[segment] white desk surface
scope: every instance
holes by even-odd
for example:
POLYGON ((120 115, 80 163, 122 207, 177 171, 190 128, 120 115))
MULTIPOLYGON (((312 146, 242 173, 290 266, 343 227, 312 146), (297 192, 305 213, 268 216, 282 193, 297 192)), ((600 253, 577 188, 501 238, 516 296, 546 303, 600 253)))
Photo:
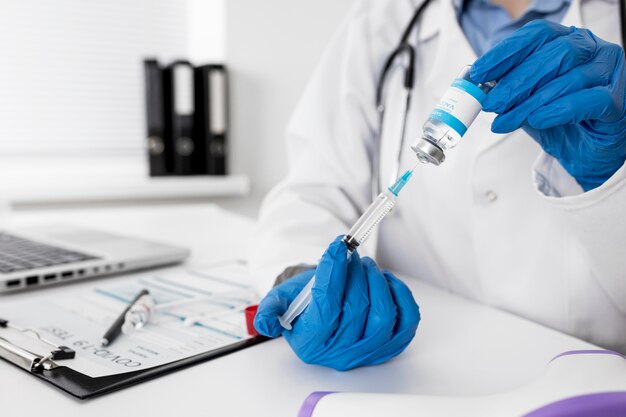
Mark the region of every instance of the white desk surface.
MULTIPOLYGON (((168 416, 216 416, 295 417, 303 400, 313 391, 348 391, 450 395, 478 395, 505 391, 529 382, 539 375, 552 357, 563 351, 590 348, 590 344, 505 313, 461 299, 413 280, 408 280, 421 309, 423 318, 415 340, 403 354, 386 364, 343 373, 301 363, 281 338, 145 383, 94 399, 80 402, 18 369, 0 360, 0 414, 8 416, 72 416, 109 417, 117 415, 168 416)), ((49 212, 26 212, 2 219, 4 224, 19 225, 55 222, 69 222, 186 245, 194 251, 189 263, 199 265, 218 260, 240 258, 240 246, 249 234, 250 220, 224 211, 212 205, 175 206, 68 210, 49 212)), ((29 293, 0 297, 0 302, 29 298, 29 293)), ((66 286, 45 291, 63 291, 66 286)))

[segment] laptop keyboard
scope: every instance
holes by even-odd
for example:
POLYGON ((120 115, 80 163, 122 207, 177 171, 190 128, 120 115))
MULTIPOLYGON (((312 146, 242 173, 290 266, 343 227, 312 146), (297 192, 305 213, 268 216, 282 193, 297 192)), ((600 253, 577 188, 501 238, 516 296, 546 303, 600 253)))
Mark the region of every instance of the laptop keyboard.
POLYGON ((9 273, 64 264, 73 263, 89 260, 99 259, 100 258, 82 253, 68 250, 45 244, 12 235, 4 232, 0 232, 0 273, 9 273))

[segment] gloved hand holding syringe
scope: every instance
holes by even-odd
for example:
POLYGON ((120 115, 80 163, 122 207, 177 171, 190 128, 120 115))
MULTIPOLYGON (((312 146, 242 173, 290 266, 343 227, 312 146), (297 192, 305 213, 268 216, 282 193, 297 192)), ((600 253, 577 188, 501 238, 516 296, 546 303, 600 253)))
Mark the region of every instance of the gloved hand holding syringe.
MULTIPOLYGON (((431 113, 424 126, 422 136, 415 141, 411 147, 421 163, 439 165, 445 160, 445 151, 454 147, 458 144, 461 138, 480 112, 482 108, 481 102, 496 84, 495 82, 475 83, 469 75, 471 66, 466 66, 448 89, 438 105, 431 113)), ((377 225, 395 206, 398 194, 412 175, 413 170, 408 170, 396 182, 378 196, 350 230, 343 240, 348 249, 348 257, 358 246, 363 243, 377 225)), ((289 306, 288 310, 279 318, 280 324, 287 330, 291 330, 293 320, 303 312, 311 301, 315 275, 307 284, 289 306)))
MULTIPOLYGON (((361 245, 377 225, 394 208, 399 192, 411 176, 413 171, 407 171, 387 190, 379 195, 347 234, 334 240, 325 251, 315 269, 304 270, 272 289, 261 302, 253 324, 260 334, 269 337, 283 336, 297 355, 306 363, 326 366, 339 370, 348 370, 360 366, 378 364, 396 356, 406 348, 413 338, 420 320, 419 308, 408 286, 387 270, 381 270, 371 258, 361 258, 355 249, 361 245), (305 309, 309 310, 294 325, 294 321, 305 309)), ((421 134, 410 147, 416 154, 419 163, 437 165, 443 163, 449 150, 456 146, 482 109, 482 101, 494 86, 495 82, 477 84, 469 76, 469 66, 455 79, 425 123, 421 134)), ((420 176, 427 175, 424 169, 420 176)))
MULTIPOLYGON (((360 246, 364 242, 379 223, 394 208, 399 193, 406 184, 412 175, 413 170, 408 170, 402 176, 397 179, 395 183, 379 194, 348 232, 343 239, 348 249, 348 256, 360 246)), ((279 319, 280 324, 287 330, 291 330, 293 321, 305 310, 310 303, 312 298, 312 291, 315 281, 315 274, 289 306, 287 310, 279 319)))

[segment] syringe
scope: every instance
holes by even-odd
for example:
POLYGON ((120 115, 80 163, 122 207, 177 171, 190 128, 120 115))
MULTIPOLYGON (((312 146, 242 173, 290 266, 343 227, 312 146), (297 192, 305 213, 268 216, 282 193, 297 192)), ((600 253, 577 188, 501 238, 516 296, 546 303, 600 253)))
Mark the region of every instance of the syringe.
MULTIPOLYGON (((369 237, 371 233, 380 222, 394 207, 399 193, 406 184, 412 175, 413 170, 408 170, 392 185, 386 190, 380 193, 361 216, 344 237, 343 241, 346 245, 348 249, 348 257, 369 237)), ((315 276, 313 276, 289 306, 287 310, 279 319, 280 324, 287 330, 291 330, 293 321, 307 308, 311 301, 312 295, 312 291, 315 281, 315 276)))

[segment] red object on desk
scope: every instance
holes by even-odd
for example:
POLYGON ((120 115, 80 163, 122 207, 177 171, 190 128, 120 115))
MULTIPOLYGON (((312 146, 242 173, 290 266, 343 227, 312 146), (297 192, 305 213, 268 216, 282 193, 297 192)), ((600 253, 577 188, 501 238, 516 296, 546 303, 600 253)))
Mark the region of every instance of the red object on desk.
POLYGON ((260 335, 256 330, 254 327, 254 319, 256 315, 258 309, 258 305, 250 305, 252 306, 248 306, 245 310, 245 314, 248 333, 252 336, 258 336, 260 335))

